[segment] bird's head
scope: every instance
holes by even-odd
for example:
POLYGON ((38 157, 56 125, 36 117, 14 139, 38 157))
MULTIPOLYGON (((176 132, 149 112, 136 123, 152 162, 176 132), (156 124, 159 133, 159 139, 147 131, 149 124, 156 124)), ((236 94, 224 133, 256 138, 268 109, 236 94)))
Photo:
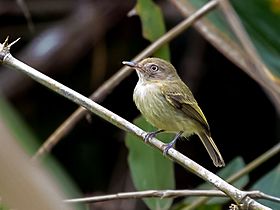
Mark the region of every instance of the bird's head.
POLYGON ((175 69, 173 65, 166 61, 162 59, 158 58, 146 58, 139 62, 128 61, 124 61, 122 62, 123 64, 131 67, 136 70, 140 80, 145 81, 162 81, 166 80, 170 81, 178 79, 178 76, 175 69))

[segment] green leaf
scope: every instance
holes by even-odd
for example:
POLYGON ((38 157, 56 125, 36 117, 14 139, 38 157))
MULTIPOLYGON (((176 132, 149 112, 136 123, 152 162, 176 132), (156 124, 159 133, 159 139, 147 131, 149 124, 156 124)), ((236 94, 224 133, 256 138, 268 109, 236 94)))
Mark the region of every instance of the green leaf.
MULTIPOLYGON (((225 168, 222 169, 216 174, 225 180, 230 177, 230 176, 243 168, 244 168, 245 164, 242 158, 240 157, 236 157, 236 158, 231 161, 231 162, 227 164, 225 168)), ((211 209, 214 205, 216 209, 216 206, 213 204, 219 204, 221 205, 229 201, 229 199, 227 198, 215 197, 217 198, 212 198, 208 201, 206 206, 212 206, 211 209)), ((233 183, 234 186, 240 189, 244 187, 249 181, 249 177, 246 175, 241 178, 233 183)), ((204 190, 211 189, 214 187, 208 183, 205 182, 197 187, 196 189, 202 189, 204 190)), ((187 205, 193 202, 196 198, 194 197, 189 197, 184 200, 184 204, 188 204, 187 205)))
MULTIPOLYGON (((261 178, 251 187, 251 190, 258 190, 269 195, 280 197, 280 165, 279 163, 276 167, 261 178)), ((278 203, 267 200, 259 200, 260 203, 273 209, 280 209, 280 204, 278 203)))
POLYGON ((232 1, 233 5, 241 19, 245 27, 257 49, 262 58, 269 67, 273 74, 279 78, 280 76, 280 65, 279 61, 280 57, 280 41, 279 37, 280 31, 280 13, 274 10, 273 5, 273 0, 245 0, 247 1, 240 0, 232 1))
MULTIPOLYGON (((164 34, 166 30, 165 29, 164 21, 162 13, 160 8, 151 0, 137 0, 136 10, 141 20, 142 26, 142 32, 144 37, 148 40, 152 42, 154 41, 164 34)), ((155 57, 159 57, 166 60, 170 60, 170 55, 168 45, 166 44, 157 51, 154 55, 155 57)))
MULTIPOLYGON (((131 134, 127 134, 125 140, 127 148, 128 146, 129 152, 128 161, 132 177, 133 182, 137 190, 149 190, 154 189, 158 190, 165 189, 175 189, 174 167, 172 162, 157 151, 146 144, 142 142, 135 136, 131 134)), ((144 199, 144 201, 150 209, 159 210, 169 209, 172 203, 173 199, 148 198, 150 199, 144 199)), ((147 123, 143 117, 139 117, 134 120, 134 123, 146 131, 152 131, 157 130, 147 123)), ((169 134, 162 134, 158 135, 159 139, 168 142, 171 140, 173 135, 169 134)))
POLYGON ((224 208, 220 205, 203 205, 205 206, 201 206, 197 208, 195 209, 197 210, 221 210, 224 208))
POLYGON ((27 125, 21 118, 19 115, 5 99, 1 98, 0 99, 0 118, 2 118, 6 125, 11 131, 15 137, 15 139, 17 139, 19 144, 24 148, 27 153, 32 154, 35 152, 37 147, 38 147, 37 140, 35 136, 31 131, 31 130, 27 125))
MULTIPOLYGON (((279 37, 280 31, 280 4, 278 1, 270 0, 235 0, 230 2, 236 11, 258 52, 265 63, 275 78, 274 79, 279 81, 280 77, 280 41, 279 37)), ((235 57, 237 53, 242 56, 242 50, 235 47, 240 46, 232 32, 229 26, 220 10, 216 7, 215 11, 211 11, 208 15, 205 16, 203 23, 204 30, 199 31, 215 46, 225 54, 239 66, 243 67, 244 58, 235 57), (211 36, 216 38, 214 39, 208 38, 211 36)), ((198 9, 203 5, 209 1, 205 0, 183 0, 176 2, 182 7, 184 7, 185 14, 187 15, 198 9)))
MULTIPOLYGON (((1 203, 1 200, 0 200, 0 210, 9 210, 10 209, 5 206, 1 203)), ((1 199, 1 198, 0 198, 1 199)))
MULTIPOLYGON (((9 103, 5 99, 0 97, 0 118, 6 125, 14 136, 17 141, 24 150, 31 155, 34 154, 38 147, 38 141, 36 137, 28 126, 21 117, 19 113, 18 114, 9 103)), ((45 168, 47 168, 50 173, 58 180, 57 183, 59 183, 61 188, 68 197, 80 197, 81 195, 72 181, 69 177, 64 171, 62 167, 53 159, 50 157, 46 157, 42 162, 45 168)), ((77 209, 85 209, 81 204, 75 205, 77 209)), ((0 210, 3 208, 0 203, 0 210)), ((0 196, 0 201, 1 203, 1 194, 0 196)))

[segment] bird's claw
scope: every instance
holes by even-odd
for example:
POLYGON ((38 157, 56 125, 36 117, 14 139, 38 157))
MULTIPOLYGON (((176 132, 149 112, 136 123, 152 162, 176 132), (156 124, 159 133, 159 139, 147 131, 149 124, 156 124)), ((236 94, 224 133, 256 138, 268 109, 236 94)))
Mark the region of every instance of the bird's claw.
POLYGON ((155 137, 156 135, 156 133, 154 132, 151 132, 147 133, 147 134, 144 139, 144 140, 146 144, 149 140, 150 142, 150 139, 155 137))
POLYGON ((168 143, 170 144, 166 144, 165 149, 164 147, 163 155, 166 156, 169 150, 169 149, 173 148, 174 144, 173 142, 168 143))
POLYGON ((150 141, 150 139, 154 138, 157 134, 162 132, 165 130, 159 130, 155 131, 147 133, 145 137, 144 138, 145 143, 148 143, 146 142, 150 141))
POLYGON ((183 131, 179 131, 181 132, 178 132, 174 138, 170 143, 166 144, 165 149, 164 147, 163 155, 166 156, 170 148, 173 148, 175 144, 178 139, 182 135, 183 131))

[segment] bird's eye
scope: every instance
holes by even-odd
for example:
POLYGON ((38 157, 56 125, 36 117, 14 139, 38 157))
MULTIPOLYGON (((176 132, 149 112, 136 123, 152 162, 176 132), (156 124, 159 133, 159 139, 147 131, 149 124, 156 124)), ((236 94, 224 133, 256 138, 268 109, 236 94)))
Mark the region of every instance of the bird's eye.
POLYGON ((150 69, 154 72, 157 71, 158 71, 159 67, 156 65, 151 65, 150 69))

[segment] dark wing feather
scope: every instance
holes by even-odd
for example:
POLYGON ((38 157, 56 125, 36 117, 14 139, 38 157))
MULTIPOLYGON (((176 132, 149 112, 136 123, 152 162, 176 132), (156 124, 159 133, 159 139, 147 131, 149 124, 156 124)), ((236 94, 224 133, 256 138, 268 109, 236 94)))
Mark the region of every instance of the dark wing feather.
POLYGON ((186 95, 185 97, 182 93, 167 91, 169 92, 162 93, 170 104, 178 109, 179 109, 188 117, 194 120, 200 124, 206 131, 206 132, 210 132, 210 129, 206 119, 203 113, 199 107, 194 99, 189 102, 187 100, 186 95))

